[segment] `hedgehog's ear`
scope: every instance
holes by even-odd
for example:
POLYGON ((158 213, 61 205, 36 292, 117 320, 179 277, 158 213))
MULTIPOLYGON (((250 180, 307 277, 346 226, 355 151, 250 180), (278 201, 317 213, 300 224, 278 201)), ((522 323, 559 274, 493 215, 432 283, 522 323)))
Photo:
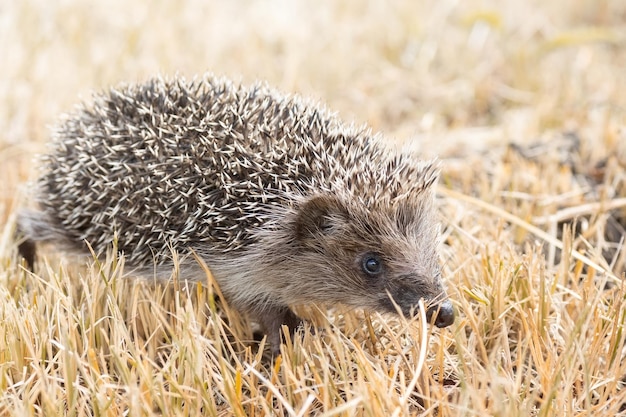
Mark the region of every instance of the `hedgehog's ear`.
POLYGON ((416 230, 422 230, 424 224, 436 223, 436 216, 434 216, 436 212, 434 206, 434 191, 430 190, 426 190, 421 193, 417 199, 407 199, 403 201, 397 202, 394 208, 394 215, 397 226, 399 230, 403 231, 405 235, 408 235, 416 230))
POLYGON ((310 237, 321 234, 333 234, 340 230, 346 222, 348 218, 348 213, 345 207, 341 202, 338 197, 326 194, 320 194, 312 197, 303 202, 298 208, 295 220, 295 226, 296 238, 299 240, 305 240, 310 237))

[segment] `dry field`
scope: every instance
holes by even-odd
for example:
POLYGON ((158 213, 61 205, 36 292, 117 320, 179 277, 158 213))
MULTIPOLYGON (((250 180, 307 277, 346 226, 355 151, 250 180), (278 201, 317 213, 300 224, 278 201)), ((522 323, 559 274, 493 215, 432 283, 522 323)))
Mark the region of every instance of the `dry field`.
POLYGON ((626 165, 626 3, 622 0, 539 1, 455 0, 291 1, 156 1, 0 0, 0 416, 79 416, 226 415, 483 416, 613 416, 626 410, 625 287, 626 165), (34 156, 45 149, 50 124, 62 113, 97 90, 119 82, 141 80, 158 73, 191 76, 207 70, 246 81, 264 79, 283 90, 318 97, 348 120, 366 123, 427 157, 439 155, 443 162, 439 199, 444 234, 442 253, 447 288, 459 314, 454 326, 442 330, 376 313, 318 308, 306 312, 319 329, 313 336, 307 329, 284 346, 283 355, 273 363, 262 356, 246 322, 215 303, 215 287, 179 281, 159 284, 124 279, 124 259, 71 259, 50 248, 32 275, 18 262, 12 236, 17 208, 29 205, 28 182, 37 174, 34 156))

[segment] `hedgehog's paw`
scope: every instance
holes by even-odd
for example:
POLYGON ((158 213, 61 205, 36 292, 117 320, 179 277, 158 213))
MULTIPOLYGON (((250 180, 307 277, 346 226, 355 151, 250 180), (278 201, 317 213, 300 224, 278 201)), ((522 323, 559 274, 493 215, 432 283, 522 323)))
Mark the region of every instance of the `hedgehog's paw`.
POLYGON ((287 307, 273 307, 265 310, 256 317, 263 329, 267 337, 273 358, 280 355, 280 346, 283 341, 283 325, 289 329, 289 333, 292 337, 297 329, 303 325, 303 320, 297 316, 287 307))
POLYGON ((36 257, 36 245, 34 241, 27 239, 22 238, 18 245, 17 250, 18 248, 18 253, 24 260, 26 268, 30 271, 34 273, 34 265, 36 257))

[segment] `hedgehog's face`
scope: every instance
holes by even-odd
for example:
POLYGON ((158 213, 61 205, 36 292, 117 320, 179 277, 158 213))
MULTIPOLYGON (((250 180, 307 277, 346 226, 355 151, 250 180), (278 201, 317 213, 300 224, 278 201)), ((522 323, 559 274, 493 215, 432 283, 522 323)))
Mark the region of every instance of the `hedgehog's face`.
POLYGON ((437 250, 439 230, 432 203, 432 196, 422 195, 417 205, 397 203, 393 206, 373 209, 353 204, 346 204, 339 196, 321 195, 312 198, 301 206, 297 214, 295 229, 298 254, 296 261, 309 266, 313 264, 319 267, 315 270, 299 272, 315 286, 319 301, 338 302, 353 306, 388 312, 399 312, 409 317, 416 312, 420 299, 426 303, 428 316, 439 327, 446 327, 454 322, 454 311, 443 288, 437 250))

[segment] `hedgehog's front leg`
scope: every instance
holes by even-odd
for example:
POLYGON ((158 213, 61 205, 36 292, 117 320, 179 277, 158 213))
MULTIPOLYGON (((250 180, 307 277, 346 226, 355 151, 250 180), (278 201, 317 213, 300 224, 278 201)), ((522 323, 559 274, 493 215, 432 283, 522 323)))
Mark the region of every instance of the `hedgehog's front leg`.
POLYGON ((261 312, 257 313, 255 316, 267 336, 267 339, 270 345, 272 356, 275 357, 280 354, 280 346, 283 340, 282 337, 282 326, 285 325, 289 330, 291 337, 296 330, 303 322, 300 318, 293 313, 290 308, 283 306, 273 306, 268 308, 264 308, 261 312))

